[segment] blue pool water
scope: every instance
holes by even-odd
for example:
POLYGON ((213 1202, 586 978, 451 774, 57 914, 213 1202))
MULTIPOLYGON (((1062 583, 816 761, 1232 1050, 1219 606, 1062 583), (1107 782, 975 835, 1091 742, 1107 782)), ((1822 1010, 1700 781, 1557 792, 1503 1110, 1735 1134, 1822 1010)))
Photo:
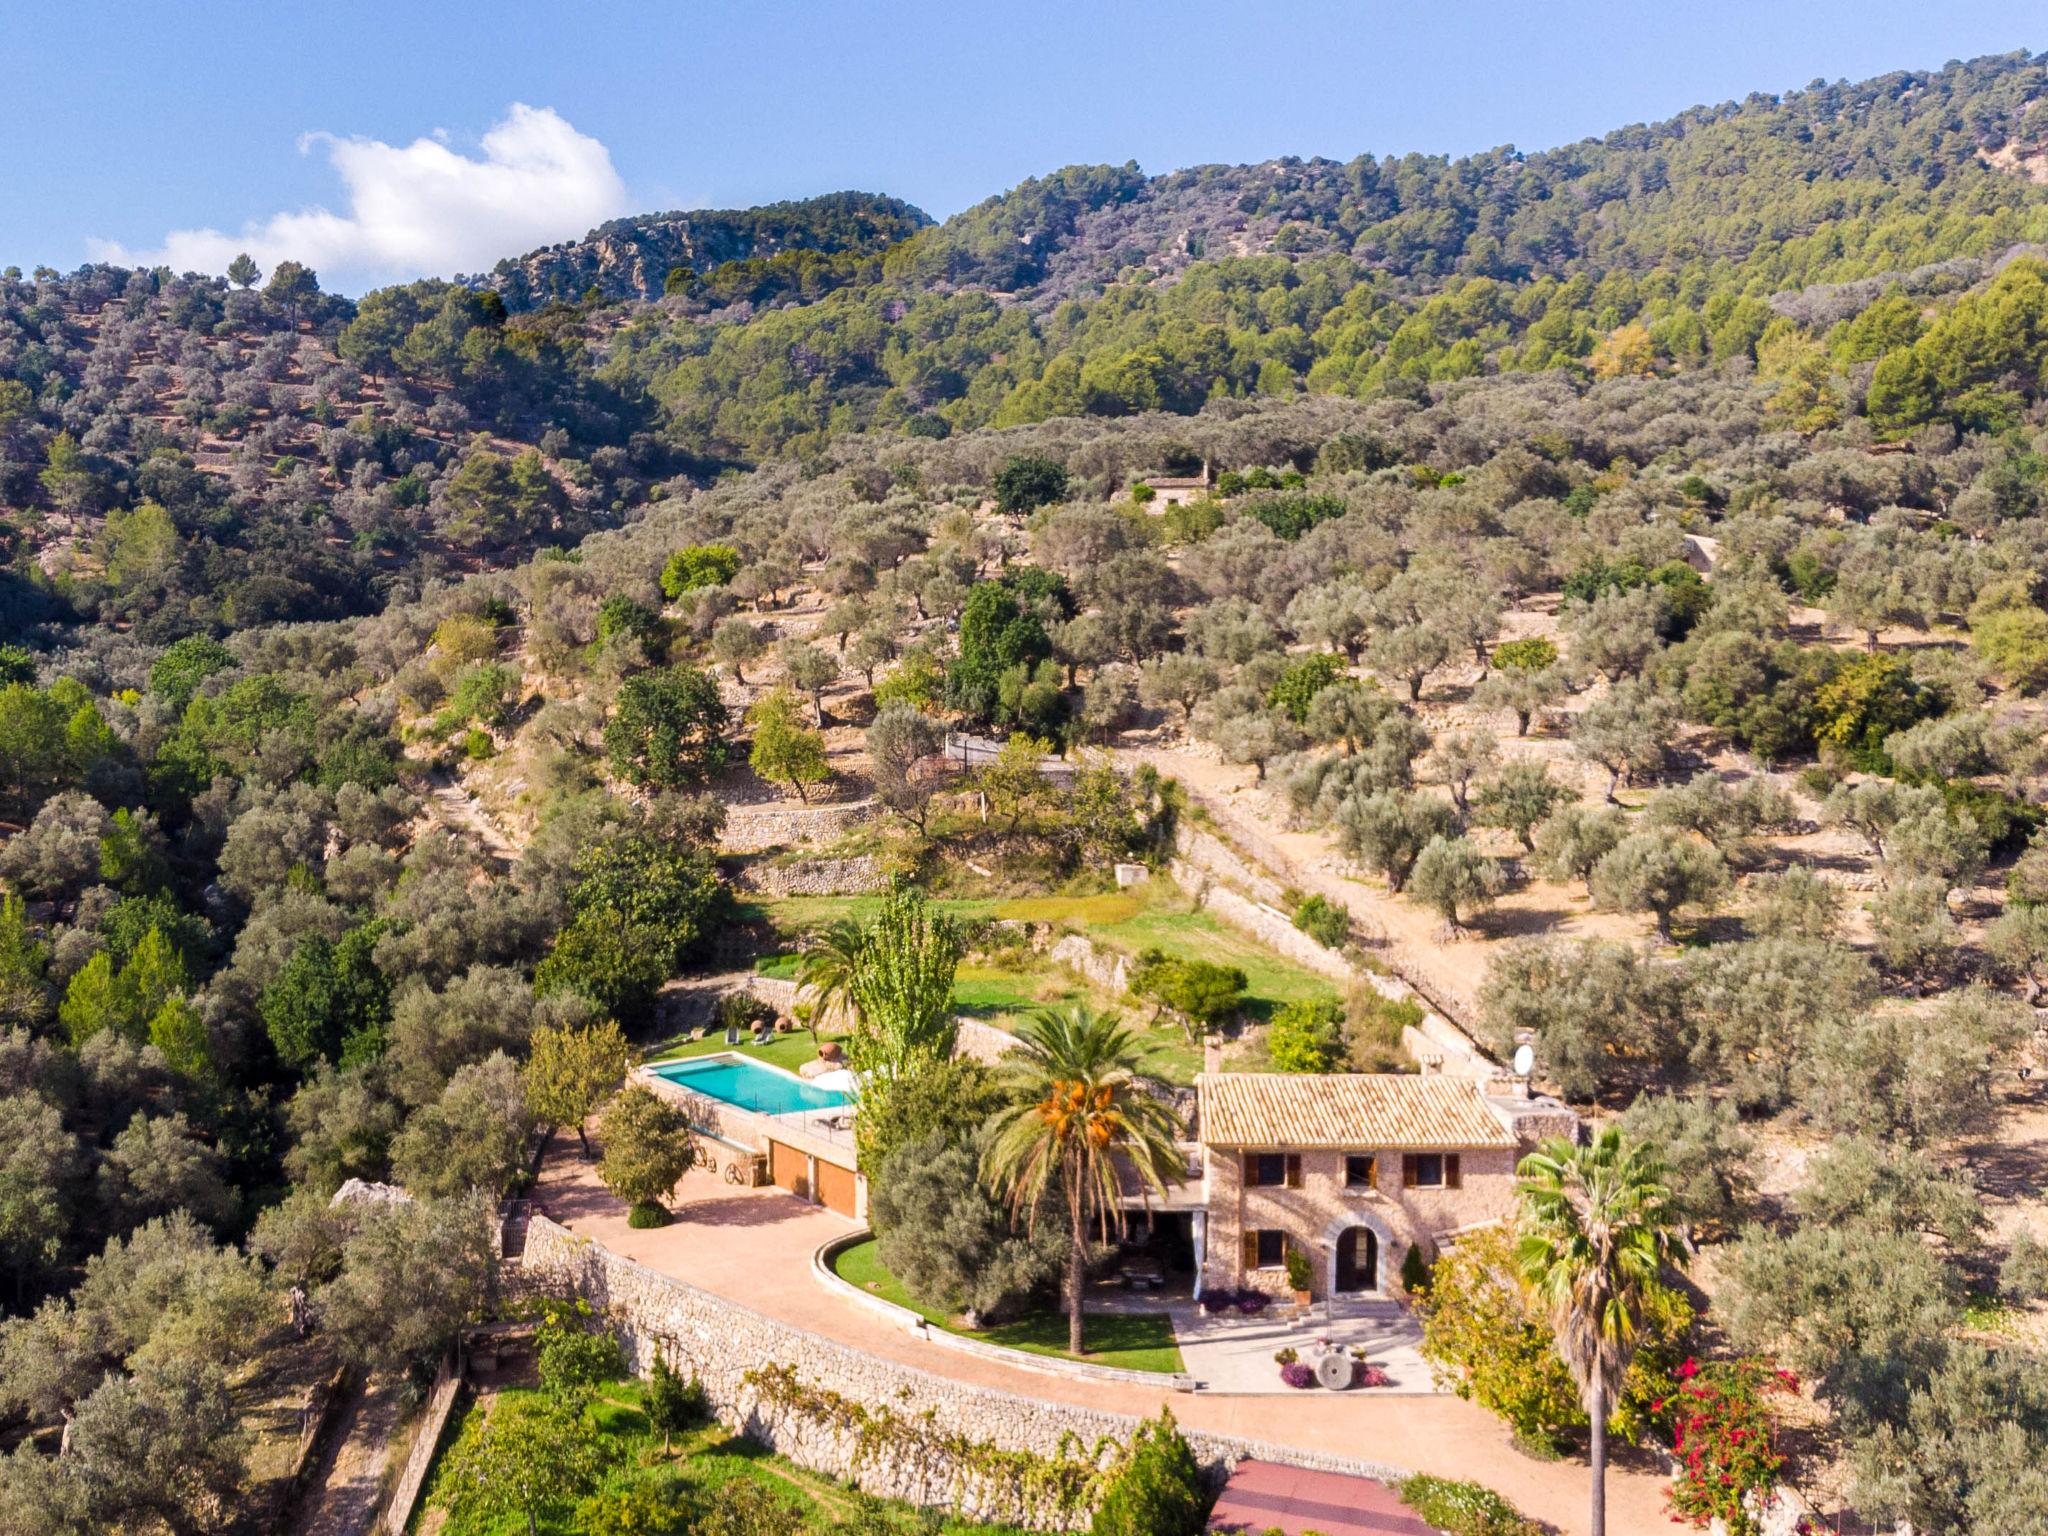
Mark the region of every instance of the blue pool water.
POLYGON ((839 1107, 849 1102, 846 1094, 835 1090, 821 1089, 804 1080, 742 1058, 714 1057, 661 1064, 650 1069, 657 1075, 688 1089, 751 1111, 770 1115, 839 1107))

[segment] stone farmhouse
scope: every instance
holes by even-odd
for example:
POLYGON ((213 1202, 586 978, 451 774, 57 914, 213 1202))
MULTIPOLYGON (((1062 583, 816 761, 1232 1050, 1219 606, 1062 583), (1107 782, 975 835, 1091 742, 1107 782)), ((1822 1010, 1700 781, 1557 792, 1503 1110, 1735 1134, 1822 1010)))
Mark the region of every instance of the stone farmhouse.
POLYGON ((1203 1288, 1252 1288, 1280 1295, 1289 1291, 1286 1257, 1291 1249, 1308 1257, 1315 1298, 1394 1296, 1406 1252, 1419 1244, 1426 1259, 1462 1233, 1505 1220, 1513 1213, 1517 1161, 1548 1136, 1576 1137, 1578 1117, 1558 1101, 1529 1095, 1524 1081, 1448 1075, 1207 1073, 1198 1078, 1199 1205, 1193 1205, 1195 1249, 1203 1288))

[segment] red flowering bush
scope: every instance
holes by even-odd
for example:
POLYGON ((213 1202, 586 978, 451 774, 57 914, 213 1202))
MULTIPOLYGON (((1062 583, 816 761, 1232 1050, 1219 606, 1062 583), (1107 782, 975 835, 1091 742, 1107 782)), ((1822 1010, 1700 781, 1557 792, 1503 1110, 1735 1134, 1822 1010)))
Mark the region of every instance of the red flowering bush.
POLYGON ((1674 1517, 1705 1527, 1718 1515, 1732 1536, 1754 1536, 1758 1526, 1746 1500, 1751 1493, 1766 1494, 1777 1484, 1785 1457, 1777 1450, 1773 1420, 1765 1399, 1769 1394, 1796 1391, 1797 1379, 1756 1359, 1701 1365, 1691 1357, 1672 1370, 1678 1389, 1653 1409, 1669 1426, 1671 1441, 1682 1467, 1668 1497, 1674 1517))

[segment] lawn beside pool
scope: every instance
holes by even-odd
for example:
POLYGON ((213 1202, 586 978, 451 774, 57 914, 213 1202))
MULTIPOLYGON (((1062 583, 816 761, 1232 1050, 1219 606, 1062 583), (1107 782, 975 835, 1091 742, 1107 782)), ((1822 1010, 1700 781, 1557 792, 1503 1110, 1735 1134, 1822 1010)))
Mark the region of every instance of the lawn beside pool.
MULTIPOLYGON (((917 1314, 933 1325, 956 1335, 1029 1353, 1074 1360, 1067 1350, 1067 1319, 1051 1307, 977 1332, 960 1327, 943 1313, 917 1303, 880 1261, 877 1241, 872 1236, 839 1252, 832 1268, 841 1279, 917 1314)), ((1179 1374, 1184 1368, 1170 1318, 1165 1312, 1149 1313, 1089 1313, 1085 1322, 1086 1363, 1141 1371, 1179 1374)))
POLYGON ((815 1057, 816 1049, 809 1030, 801 1030, 775 1035, 766 1045, 756 1046, 751 1043, 751 1036, 743 1033, 739 1045, 727 1045, 723 1029, 714 1029, 708 1038, 701 1040, 673 1040, 656 1047, 645 1059, 650 1062, 662 1062, 715 1054, 729 1053, 760 1061, 794 1072, 815 1057))

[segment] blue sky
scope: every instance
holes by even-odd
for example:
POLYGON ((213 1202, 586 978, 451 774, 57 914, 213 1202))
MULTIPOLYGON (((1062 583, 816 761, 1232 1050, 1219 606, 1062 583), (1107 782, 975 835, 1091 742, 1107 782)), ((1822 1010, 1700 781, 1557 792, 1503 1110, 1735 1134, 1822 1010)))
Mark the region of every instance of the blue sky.
POLYGON ((2048 44, 2048 14, 2013 0, 1806 0, 1802 3, 1341 3, 1311 0, 1004 6, 868 0, 596 0, 287 4, 234 0, 73 0, 12 10, 0 35, 0 72, 12 98, 0 129, 0 262, 71 267, 95 254, 202 264, 246 243, 267 260, 305 246, 332 288, 487 264, 487 257, 574 235, 610 212, 748 204, 848 187, 895 193, 942 217, 1030 175, 1072 162, 1136 160, 1147 169, 1301 155, 1544 147, 1705 102, 2048 44))

